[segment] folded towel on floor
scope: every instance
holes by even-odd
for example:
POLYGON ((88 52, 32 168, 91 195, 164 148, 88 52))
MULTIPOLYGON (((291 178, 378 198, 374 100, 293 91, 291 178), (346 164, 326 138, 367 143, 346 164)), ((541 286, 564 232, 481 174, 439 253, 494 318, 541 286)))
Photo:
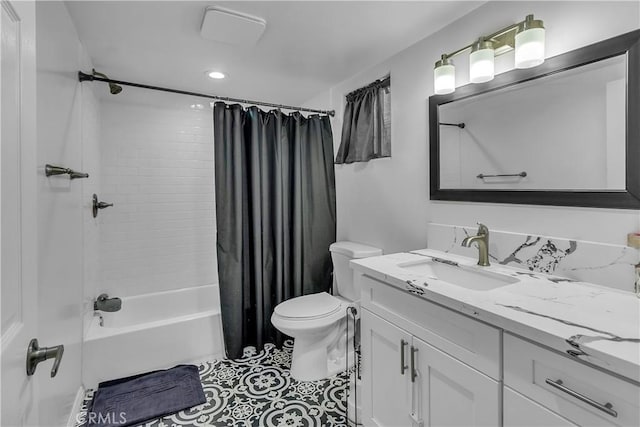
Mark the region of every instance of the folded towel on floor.
POLYGON ((206 402, 197 367, 193 365, 179 365, 171 369, 155 371, 138 375, 100 383, 94 396, 91 408, 87 415, 87 427, 123 427, 140 424, 146 421, 174 413, 206 402))

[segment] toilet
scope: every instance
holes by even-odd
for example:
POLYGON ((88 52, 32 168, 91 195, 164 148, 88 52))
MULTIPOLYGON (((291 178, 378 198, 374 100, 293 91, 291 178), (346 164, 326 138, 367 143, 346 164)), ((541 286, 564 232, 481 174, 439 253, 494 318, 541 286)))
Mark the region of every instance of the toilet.
POLYGON ((349 337, 347 337, 347 308, 352 307, 359 309, 360 290, 359 284, 354 278, 354 274, 349 265, 349 260, 382 255, 381 249, 358 243, 344 241, 333 243, 330 248, 334 269, 334 279, 333 283, 334 295, 324 292, 292 298, 277 305, 271 318, 272 325, 283 333, 294 338, 294 346, 290 371, 293 378, 302 381, 309 381, 323 379, 345 370, 347 358, 351 366, 354 360, 351 342, 353 338, 353 328, 349 328, 349 337))

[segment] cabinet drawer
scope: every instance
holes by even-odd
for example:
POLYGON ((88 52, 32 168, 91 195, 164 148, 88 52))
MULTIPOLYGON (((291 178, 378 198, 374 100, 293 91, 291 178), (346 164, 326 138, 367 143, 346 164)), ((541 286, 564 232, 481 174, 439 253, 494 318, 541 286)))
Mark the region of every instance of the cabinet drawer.
POLYGON ((563 418, 557 414, 512 390, 508 387, 504 387, 503 392, 503 427, 576 427, 577 425, 563 418))
POLYGON ((362 306, 372 312, 388 320, 412 334, 430 343, 430 344, 495 379, 500 381, 500 347, 501 331, 497 329, 435 304, 365 275, 361 275, 355 279, 360 281, 361 288, 362 306))
POLYGON ((506 333, 504 337, 504 384, 574 423, 584 426, 640 426, 640 387, 636 385, 539 346, 506 333))

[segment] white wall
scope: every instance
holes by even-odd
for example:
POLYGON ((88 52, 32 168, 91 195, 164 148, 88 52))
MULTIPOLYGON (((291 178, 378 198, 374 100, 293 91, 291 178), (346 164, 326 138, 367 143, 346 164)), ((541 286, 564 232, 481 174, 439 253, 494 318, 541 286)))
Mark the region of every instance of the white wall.
MULTIPOLYGON (((531 12, 544 21, 547 31, 547 56, 552 56, 639 28, 640 14, 638 2, 573 2, 490 2, 431 36, 409 47, 386 61, 347 80, 331 89, 329 105, 324 104, 328 94, 320 94, 308 103, 320 107, 330 107, 336 109, 336 118, 332 119, 335 147, 339 147, 345 94, 391 72, 392 138, 392 157, 361 164, 336 165, 338 238, 368 243, 383 248, 386 253, 425 247, 427 240, 427 225, 429 221, 449 224, 472 225, 481 220, 493 229, 620 244, 626 243, 626 233, 640 229, 639 211, 453 202, 429 201, 428 133, 427 100, 433 93, 433 65, 442 53, 452 51, 467 44, 479 36, 520 20, 531 12)), ((468 81, 466 60, 463 55, 456 59, 457 79, 459 86, 468 81)), ((504 71, 514 55, 506 54, 496 62, 498 72, 504 71)))
POLYGON ((125 86, 123 94, 106 97, 101 104, 102 123, 101 138, 101 168, 103 189, 100 198, 116 205, 99 213, 100 228, 101 280, 98 291, 121 297, 217 283, 217 269, 215 247, 215 225, 212 112, 207 102, 202 110, 191 109, 190 104, 194 101, 187 97, 169 94, 149 94, 125 86))
POLYGON ((57 376, 50 379, 48 372, 52 362, 44 363, 36 372, 39 389, 40 425, 66 426, 77 391, 81 386, 82 301, 83 297, 83 257, 96 258, 96 254, 83 251, 83 224, 90 212, 84 196, 83 186, 97 177, 92 165, 82 162, 96 146, 98 107, 90 85, 81 85, 77 80, 78 69, 91 70, 91 65, 81 45, 63 2, 38 2, 36 8, 37 109, 38 125, 37 155, 39 168, 38 201, 38 308, 39 312, 38 337, 41 346, 65 345, 65 351, 57 376), (66 177, 44 177, 44 166, 47 162, 91 173, 89 181, 80 179, 71 181, 66 177))

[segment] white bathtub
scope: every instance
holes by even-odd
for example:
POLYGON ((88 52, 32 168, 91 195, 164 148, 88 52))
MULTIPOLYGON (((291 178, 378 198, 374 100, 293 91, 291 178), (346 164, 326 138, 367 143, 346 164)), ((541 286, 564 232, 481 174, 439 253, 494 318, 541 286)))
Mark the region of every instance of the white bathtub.
POLYGON ((98 316, 92 319, 86 333, 83 348, 83 383, 86 388, 95 388, 99 382, 159 369, 164 369, 183 363, 196 363, 224 356, 218 285, 209 285, 199 287, 122 298, 122 310, 112 313, 99 312, 103 315, 103 327, 98 316))

